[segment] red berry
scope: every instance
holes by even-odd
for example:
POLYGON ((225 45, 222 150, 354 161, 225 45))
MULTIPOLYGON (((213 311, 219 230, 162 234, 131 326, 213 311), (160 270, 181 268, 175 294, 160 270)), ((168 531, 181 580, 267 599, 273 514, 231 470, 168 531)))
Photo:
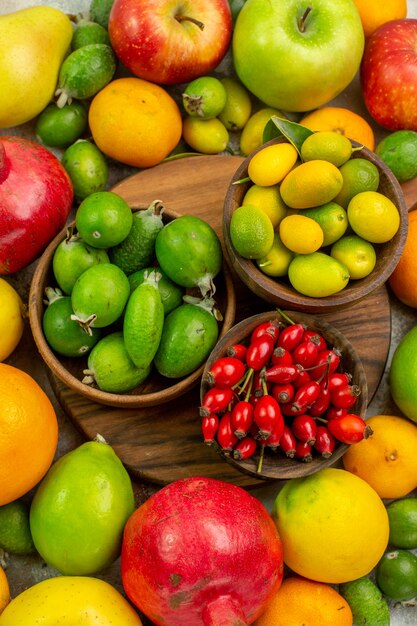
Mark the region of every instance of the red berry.
POLYGON ((316 344, 308 340, 303 340, 294 350, 292 354, 293 359, 293 363, 301 365, 305 368, 308 368, 316 364, 319 352, 318 347, 316 344))
POLYGON ((271 356, 271 361, 272 365, 293 365, 293 360, 291 352, 290 352, 281 346, 277 346, 274 350, 271 356))
POLYGON ((253 422, 254 418, 254 408, 252 404, 247 401, 241 400, 236 403, 233 408, 231 414, 231 422, 232 430, 236 436, 240 439, 245 437, 253 422))
POLYGON ((280 447, 287 457, 292 458, 295 456, 296 446, 296 440, 294 435, 290 427, 286 424, 284 424, 283 432, 279 443, 280 447))
POLYGON ((313 445, 316 439, 317 426, 314 418, 307 414, 302 414, 296 416, 292 422, 291 428, 295 436, 299 441, 313 445))
POLYGON ((254 438, 250 436, 246 436, 238 442, 233 450, 233 458, 238 461, 247 459, 251 457, 255 452, 257 448, 257 443, 254 438))
POLYGON ((202 430, 204 439, 204 443, 208 445, 212 445, 214 443, 214 439, 217 432, 219 421, 218 416, 213 413, 209 415, 202 418, 202 430))
POLYGON ((316 331, 310 329, 306 329, 303 336, 303 341, 308 340, 312 342, 316 345, 317 345, 319 351, 326 350, 327 348, 327 344, 324 338, 316 331))
POLYGON ((296 391, 292 405, 292 411, 294 415, 305 412, 319 396, 321 388, 317 381, 309 381, 303 385, 296 391))
POLYGON ((291 353, 295 348, 301 341, 303 337, 305 329, 304 325, 300 323, 294 323, 284 328, 281 332, 278 338, 277 345, 283 347, 291 353))
POLYGON ((294 381, 298 377, 300 369, 295 365, 275 365, 267 369, 262 372, 262 375, 265 380, 274 383, 289 383, 294 381))
POLYGON ((330 373, 326 380, 327 386, 330 391, 338 386, 342 386, 350 384, 352 376, 346 372, 334 372, 330 373))
POLYGON ((295 456, 297 458, 305 462, 309 462, 312 461, 313 456, 312 451, 313 450, 311 445, 307 443, 296 441, 295 456))
POLYGON ((266 439, 273 431, 279 421, 283 420, 279 403, 270 395, 265 395, 260 397, 254 408, 254 420, 259 429, 259 439, 266 439))
POLYGON ((265 366, 272 354, 274 347, 274 340, 271 334, 265 333, 251 342, 247 350, 246 357, 246 362, 249 367, 250 368, 256 371, 260 370, 265 366))
POLYGON ((238 359, 244 362, 245 362, 246 356, 247 348, 245 345, 241 344, 235 344, 233 345, 228 347, 226 352, 228 356, 230 356, 238 359))
POLYGON ((359 386, 355 385, 345 385, 343 386, 339 386, 333 389, 330 393, 331 404, 337 408, 343 408, 347 409, 353 406, 361 392, 359 386))
POLYGON ((330 405, 323 417, 327 420, 332 420, 343 415, 347 413, 347 409, 343 408, 337 408, 331 405, 330 405))
POLYGON ((355 414, 346 414, 331 420, 327 424, 330 432, 335 438, 344 443, 350 445, 357 443, 373 434, 371 427, 359 416, 355 414))
POLYGON ((324 458, 329 458, 332 456, 336 443, 334 438, 327 427, 323 425, 318 425, 316 433, 316 440, 314 444, 314 449, 318 451, 322 456, 324 458))
POLYGON ((232 401, 234 397, 234 393, 232 389, 228 388, 224 389, 220 389, 213 387, 205 393, 202 402, 202 404, 199 409, 200 416, 203 417, 212 413, 220 413, 225 410, 232 401))
POLYGON ((340 363, 340 359, 341 355, 340 351, 335 348, 331 349, 327 349, 319 352, 316 364, 314 368, 310 370, 310 375, 312 379, 317 380, 335 371, 338 367, 340 363))
POLYGON ((286 383, 284 384, 274 384, 271 388, 271 395, 280 403, 284 403, 291 402, 294 396, 295 391, 293 385, 290 383, 286 383))
POLYGON ((222 389, 234 386, 241 380, 245 372, 246 368, 245 364, 237 358, 228 356, 230 357, 221 357, 213 363, 207 375, 207 381, 209 385, 222 389))
POLYGON ((254 330, 253 329, 250 340, 251 342, 262 335, 267 332, 273 337, 275 341, 278 339, 279 333, 279 325, 276 319, 259 324, 254 330))
POLYGON ((231 412, 229 411, 222 415, 219 421, 216 438, 219 445, 222 450, 226 453, 230 453, 238 441, 238 439, 232 430, 231 423, 231 412))
POLYGON ((329 408, 330 404, 330 392, 325 381, 320 382, 320 392, 317 399, 313 402, 309 409, 309 413, 314 417, 320 416, 329 408))

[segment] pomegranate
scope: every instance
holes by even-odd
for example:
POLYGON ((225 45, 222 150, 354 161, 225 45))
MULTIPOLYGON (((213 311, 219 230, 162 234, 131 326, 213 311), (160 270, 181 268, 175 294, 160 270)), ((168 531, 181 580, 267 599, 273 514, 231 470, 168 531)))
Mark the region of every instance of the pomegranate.
POLYGON ((252 623, 264 610, 271 597, 281 585, 283 574, 282 543, 271 517, 261 502, 241 488, 219 480, 199 477, 191 477, 175 481, 154 494, 131 515, 125 527, 122 546, 121 567, 123 587, 130 600, 157 626, 245 626, 252 623))
POLYGON ((24 268, 36 259, 65 224, 73 203, 73 188, 70 178, 57 157, 41 145, 22 137, 0 136, 0 274, 11 274, 24 268))

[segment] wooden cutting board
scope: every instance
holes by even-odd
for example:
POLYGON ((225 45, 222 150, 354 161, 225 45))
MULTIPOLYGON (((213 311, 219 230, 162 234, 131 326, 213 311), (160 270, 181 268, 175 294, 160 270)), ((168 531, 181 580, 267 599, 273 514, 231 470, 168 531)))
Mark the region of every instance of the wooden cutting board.
MULTIPOLYGON (((203 445, 197 409, 199 405, 199 391, 197 387, 170 404, 144 409, 120 409, 96 404, 75 393, 50 374, 51 383, 59 402, 72 421, 89 440, 99 433, 113 446, 131 474, 133 478, 161 485, 192 475, 197 475, 222 479, 244 487, 255 486, 261 482, 257 479, 241 473, 231 465, 225 462, 215 450, 203 445)), ((192 157, 166 162, 148 170, 144 170, 124 180, 112 189, 134 207, 148 206, 154 199, 160 199, 167 207, 181 214, 197 215, 210 223, 222 240, 222 221, 223 201, 229 180, 243 158, 213 155, 192 157)), ((354 345, 364 365, 368 383, 370 401, 375 393, 383 373, 390 345, 391 321, 388 293, 384 285, 362 301, 346 309, 320 315, 326 320, 336 325, 354 345)), ((272 310, 272 306, 252 294, 238 277, 234 276, 237 300, 236 322, 257 312, 272 310)))

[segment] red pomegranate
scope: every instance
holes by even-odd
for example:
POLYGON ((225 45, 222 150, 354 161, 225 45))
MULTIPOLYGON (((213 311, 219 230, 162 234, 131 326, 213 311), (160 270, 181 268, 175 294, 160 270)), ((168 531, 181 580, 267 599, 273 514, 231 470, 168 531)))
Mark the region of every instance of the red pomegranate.
POLYGON ((36 259, 65 224, 73 203, 73 189, 71 181, 66 171, 56 156, 41 145, 22 137, 8 136, 0 136, 0 274, 11 274, 24 268, 36 259))
POLYGON ((157 626, 245 626, 252 623, 263 611, 268 601, 281 585, 283 574, 282 544, 273 520, 261 502, 241 488, 216 479, 193 477, 175 481, 153 495, 133 513, 126 524, 122 546, 121 567, 123 586, 130 600, 157 626))

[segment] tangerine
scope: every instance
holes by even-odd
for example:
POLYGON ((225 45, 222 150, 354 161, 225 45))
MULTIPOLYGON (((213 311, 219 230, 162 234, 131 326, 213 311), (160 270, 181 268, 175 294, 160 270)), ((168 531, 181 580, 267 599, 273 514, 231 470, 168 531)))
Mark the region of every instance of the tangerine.
POLYGON ((389 285, 397 298, 404 304, 413 308, 417 308, 417 257, 415 253, 417 242, 417 211, 411 211, 408 215, 408 225, 407 238, 399 262, 388 280, 389 285))
POLYGON ((385 0, 383 4, 376 0, 353 0, 358 10, 364 31, 365 37, 368 37, 380 26, 391 20, 402 19, 406 17, 407 13, 407 4, 406 0, 385 0))
POLYGON ((284 580, 281 586, 268 604, 264 613, 255 621, 254 626, 292 626, 296 624, 303 624, 303 626, 351 626, 353 622, 352 611, 346 600, 329 584, 314 581, 298 576, 290 576, 284 580))
POLYGON ((92 100, 89 111, 89 125, 94 140, 100 150, 108 156, 125 164, 140 168, 152 167, 162 161, 178 144, 182 133, 182 122, 180 110, 175 101, 163 87, 133 76, 114 80, 107 84, 92 100))
POLYGON ((9 503, 24 495, 42 479, 51 465, 56 451, 58 438, 58 425, 55 411, 48 397, 41 387, 30 375, 16 367, 0 362, 0 506, 9 503))
POLYGON ((373 151, 375 146, 375 136, 372 128, 365 118, 358 114, 346 108, 327 106, 316 110, 303 117, 299 123, 313 131, 334 131, 346 136, 350 139, 355 141, 373 151))

